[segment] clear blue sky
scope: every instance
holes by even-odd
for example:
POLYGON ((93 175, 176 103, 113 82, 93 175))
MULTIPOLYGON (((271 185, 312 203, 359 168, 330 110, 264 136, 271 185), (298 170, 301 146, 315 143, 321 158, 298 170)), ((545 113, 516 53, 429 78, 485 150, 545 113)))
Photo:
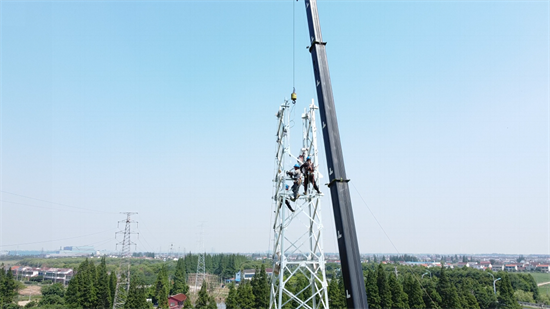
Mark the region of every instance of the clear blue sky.
MULTIPOLYGON (((0 176, 0 250, 53 249, 68 245, 94 245, 99 249, 114 250, 119 211, 136 211, 140 234, 138 251, 182 250, 197 252, 198 224, 203 221, 206 252, 266 252, 270 247, 271 196, 277 108, 292 91, 293 6, 296 14, 296 89, 301 110, 315 97, 304 3, 289 1, 1 1, 0 176)), ((332 81, 361 251, 395 253, 549 253, 549 1, 323 1, 318 4, 332 81)), ((325 251, 337 251, 329 194, 324 198, 325 251)), ((320 171, 327 175, 324 160, 320 171)))

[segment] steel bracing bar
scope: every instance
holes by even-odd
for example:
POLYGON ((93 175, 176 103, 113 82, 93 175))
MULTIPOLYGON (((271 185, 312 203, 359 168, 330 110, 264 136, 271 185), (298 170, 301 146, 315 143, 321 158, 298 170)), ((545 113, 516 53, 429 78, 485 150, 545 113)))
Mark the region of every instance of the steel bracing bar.
MULTIPOLYGON (((305 0, 306 11, 310 36, 310 51, 312 58, 317 93, 321 116, 323 136, 330 180, 337 179, 347 179, 344 164, 331 84, 325 47, 326 43, 322 39, 321 31, 317 8, 316 0, 305 0)), ((342 181, 334 184, 330 188, 341 263, 348 308, 368 308, 367 299, 354 220, 348 183, 342 181)))

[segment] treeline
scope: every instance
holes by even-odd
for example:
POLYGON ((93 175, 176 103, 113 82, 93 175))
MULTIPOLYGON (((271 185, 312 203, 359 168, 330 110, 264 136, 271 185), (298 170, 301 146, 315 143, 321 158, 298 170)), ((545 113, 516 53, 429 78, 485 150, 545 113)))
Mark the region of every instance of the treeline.
MULTIPOLYGON (((258 264, 248 260, 246 256, 238 254, 205 254, 205 269, 206 273, 218 275, 223 279, 228 279, 234 277, 237 272, 241 269, 251 267, 258 264)), ((187 254, 185 258, 186 269, 188 269, 190 273, 194 273, 197 268, 199 254, 187 254)))
MULTIPOLYGON (((128 291, 126 293, 126 286, 119 284, 117 289, 117 276, 114 271, 108 273, 106 265, 106 259, 102 258, 98 266, 93 261, 86 259, 79 266, 66 289, 59 283, 42 287, 43 296, 39 302, 33 301, 24 307, 29 308, 35 307, 52 309, 76 308, 110 309, 118 298, 126 309, 146 309, 153 308, 153 303, 147 302, 147 298, 152 298, 154 303, 160 308, 168 308, 168 296, 180 293, 186 294, 189 289, 186 280, 187 275, 185 267, 184 259, 178 259, 174 275, 169 281, 166 264, 162 264, 156 278, 155 284, 149 286, 145 284, 141 274, 132 274, 128 291), (119 294, 120 298, 115 297, 119 294)), ((124 282, 126 272, 122 271, 121 276, 124 282)), ((186 308, 192 308, 192 305, 188 302, 186 308)))
MULTIPOLYGON (((246 256, 238 254, 205 254, 205 269, 207 273, 217 275, 225 279, 232 278, 241 268, 253 268, 261 263, 261 261, 251 261, 246 256)), ((164 261, 160 259, 144 259, 130 258, 131 268, 131 273, 140 275, 146 285, 150 285, 154 283, 159 272, 164 265, 170 278, 174 275, 177 262, 172 260, 164 261)), ((70 268, 76 270, 85 258, 59 258, 55 259, 33 258, 27 258, 20 261, 21 266, 43 267, 70 268)), ((192 273, 196 272, 198 260, 198 255, 189 253, 183 259, 187 273, 192 273)), ((117 258, 106 258, 107 272, 115 272, 121 260, 117 258)), ((136 253, 137 256, 153 256, 155 253, 136 253)))
POLYGON ((380 261, 385 261, 398 262, 402 261, 409 262, 416 262, 420 260, 416 257, 411 255, 405 254, 403 255, 391 255, 387 257, 384 255, 379 256, 375 255, 373 255, 371 259, 370 257, 370 262, 378 263, 380 261))
POLYGON ((403 255, 397 255, 395 256, 391 255, 389 259, 390 261, 395 262, 405 261, 406 262, 417 262, 419 261, 417 257, 411 255, 405 254, 403 255))
MULTIPOLYGON (((117 277, 115 271, 108 272, 105 256, 97 266, 92 260, 85 259, 78 267, 66 290, 60 283, 42 287, 43 298, 38 302, 32 302, 25 307, 29 308, 34 307, 54 309, 69 308, 111 309, 114 301, 120 300, 126 309, 144 309, 153 308, 154 304, 158 309, 169 308, 168 297, 179 293, 188 294, 189 286, 187 282, 188 268, 193 272, 196 270, 198 255, 191 255, 178 259, 175 265, 172 261, 158 264, 158 271, 153 273, 155 278, 151 284, 147 284, 144 279, 144 267, 139 263, 132 266, 129 290, 126 293, 126 287, 119 284, 117 292, 117 277), (171 266, 175 268, 172 273, 168 270, 171 266), (146 300, 152 298, 152 303, 146 300), (121 296, 119 300, 117 293, 121 296)), ((221 274, 225 272, 234 276, 233 269, 238 269, 237 263, 242 265, 244 256, 234 255, 216 255, 211 257, 206 256, 205 261, 210 261, 211 270, 217 271, 221 274)), ((208 294, 206 282, 202 287, 194 306, 188 297, 184 304, 185 308, 205 309, 216 308, 215 298, 208 294)), ((122 270, 120 278, 124 279, 126 272, 122 270)), ((269 297, 269 287, 266 286, 267 300, 269 297)), ((267 274, 264 281, 267 282, 267 274)), ((262 269, 264 274, 266 269, 262 269)))
MULTIPOLYGON (((424 267, 414 267, 402 266, 395 269, 395 266, 387 267, 382 264, 371 263, 365 266, 365 283, 369 308, 413 308, 417 309, 426 308, 456 308, 473 309, 498 308, 521 309, 517 299, 522 295, 527 295, 532 298, 532 302, 542 301, 534 278, 528 274, 509 274, 505 272, 494 273, 495 278, 501 278, 496 284, 496 296, 493 290, 493 278, 485 271, 468 268, 448 269, 444 267, 427 271, 424 267), (423 279, 421 275, 425 275, 423 279)), ((335 275, 330 282, 328 288, 330 309, 346 308, 345 293, 341 277, 335 275)))
POLYGON ((75 273, 66 290, 62 283, 57 283, 50 285, 46 285, 42 287, 42 293, 43 297, 38 302, 34 301, 24 306, 27 308, 35 307, 46 308, 99 308, 107 309, 112 308, 117 284, 117 278, 115 272, 108 273, 105 258, 101 258, 100 264, 96 266, 93 261, 87 259, 82 262, 75 271, 75 273))

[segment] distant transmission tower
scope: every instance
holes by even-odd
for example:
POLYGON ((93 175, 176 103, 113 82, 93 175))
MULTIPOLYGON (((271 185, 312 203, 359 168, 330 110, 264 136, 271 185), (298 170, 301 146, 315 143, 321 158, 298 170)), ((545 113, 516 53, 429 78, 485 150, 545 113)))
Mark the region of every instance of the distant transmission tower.
POLYGON ((320 194, 313 190, 313 184, 309 184, 307 194, 303 194, 303 185, 299 187, 300 196, 293 201, 292 211, 286 207, 287 201, 291 201, 292 192, 290 188, 293 182, 286 175, 285 171, 295 164, 301 164, 309 156, 315 168, 314 178, 318 183, 320 176, 318 170, 317 131, 315 119, 315 111, 317 107, 312 103, 302 116, 302 148, 300 152, 301 157, 295 157, 290 153, 289 132, 290 127, 289 110, 290 106, 287 100, 280 108, 277 114, 278 122, 276 164, 274 183, 275 221, 273 227, 274 231, 273 274, 271 278, 270 301, 269 309, 280 309, 292 304, 293 308, 329 309, 328 296, 322 233, 321 205, 320 194), (298 290, 288 282, 293 282, 300 277, 304 278, 307 283, 305 287, 298 290))
POLYGON ((119 234, 123 234, 123 240, 115 245, 121 245, 120 258, 121 258, 120 267, 117 277, 117 283, 113 305, 113 309, 123 308, 128 294, 130 283, 130 266, 131 246, 136 244, 131 241, 130 234, 139 234, 136 232, 131 232, 131 224, 139 222, 131 220, 131 215, 137 214, 137 212, 121 212, 127 216, 126 220, 119 221, 118 223, 125 223, 125 227, 123 231, 119 231, 115 233, 115 237, 119 234))
POLYGON ((199 238, 199 246, 201 251, 199 252, 198 257, 197 269, 195 281, 195 290, 198 294, 198 291, 202 285, 202 284, 206 278, 205 263, 205 252, 204 248, 203 229, 203 223, 201 223, 199 238), (200 283, 199 285, 199 281, 200 279, 200 283))

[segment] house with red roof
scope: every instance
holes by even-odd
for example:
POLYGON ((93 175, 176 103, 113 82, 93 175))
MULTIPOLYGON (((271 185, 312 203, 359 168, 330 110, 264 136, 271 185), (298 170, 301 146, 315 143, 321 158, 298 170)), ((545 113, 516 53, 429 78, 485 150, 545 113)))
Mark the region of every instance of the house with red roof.
POLYGON ((480 263, 481 267, 488 268, 492 268, 492 266, 490 261, 480 261, 480 263))
POLYGON ((187 297, 185 294, 180 293, 169 297, 168 300, 169 308, 172 309, 181 309, 183 308, 183 304, 187 297))

